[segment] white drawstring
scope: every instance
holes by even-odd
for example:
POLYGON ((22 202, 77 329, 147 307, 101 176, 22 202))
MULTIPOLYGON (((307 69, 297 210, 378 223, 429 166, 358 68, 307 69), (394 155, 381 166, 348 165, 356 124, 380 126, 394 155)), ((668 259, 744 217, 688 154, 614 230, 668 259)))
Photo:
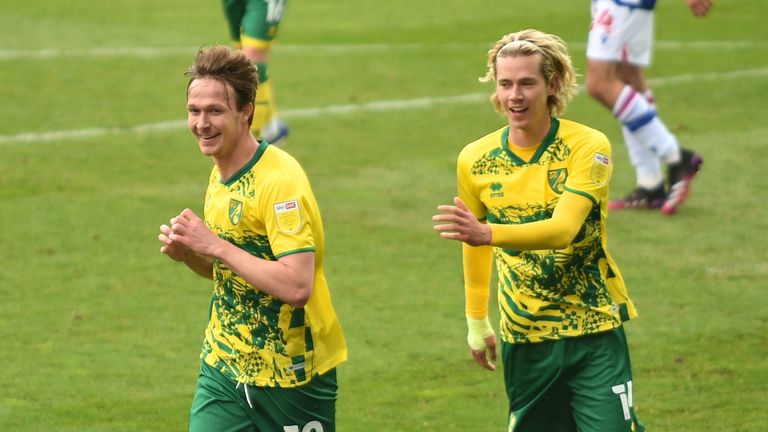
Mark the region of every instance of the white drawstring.
POLYGON ((244 383, 238 382, 236 386, 236 389, 238 389, 241 383, 242 385, 243 383, 246 399, 246 400, 250 408, 253 409, 253 406, 250 399, 247 386, 247 383, 244 383))
POLYGON ((250 400, 249 394, 247 386, 247 383, 244 383, 244 386, 246 398, 248 404, 251 409, 253 409, 253 406, 250 400))

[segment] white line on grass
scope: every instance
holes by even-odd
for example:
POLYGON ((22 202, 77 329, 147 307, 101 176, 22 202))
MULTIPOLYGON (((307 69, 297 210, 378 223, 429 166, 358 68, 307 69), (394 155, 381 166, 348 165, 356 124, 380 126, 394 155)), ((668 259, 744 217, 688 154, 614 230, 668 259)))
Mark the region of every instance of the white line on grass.
MULTIPOLYGON (((150 58, 165 57, 171 55, 193 55, 199 47, 170 47, 124 47, 73 49, 6 50, 0 50, 0 61, 25 59, 30 60, 45 60, 67 58, 113 58, 117 57, 138 58, 150 58)), ((351 44, 278 44, 274 46, 275 51, 292 52, 319 52, 328 54, 379 51, 438 49, 464 49, 482 47, 487 48, 493 43, 474 42, 476 43, 440 43, 436 44, 422 43, 385 43, 351 44)), ((751 41, 658 41, 654 43, 658 49, 678 50, 683 49, 748 49, 759 46, 757 42, 751 41)), ((585 50, 585 42, 570 42, 568 47, 578 50, 585 50)))
MULTIPOLYGON (((287 119, 296 118, 312 118, 324 115, 341 115, 362 112, 392 111, 404 109, 415 109, 447 104, 473 103, 488 100, 490 93, 472 93, 462 95, 438 97, 428 97, 409 99, 376 101, 359 104, 343 104, 312 108, 285 109, 281 111, 281 116, 287 119)), ((28 132, 11 135, 0 135, 0 146, 17 143, 62 141, 72 139, 78 139, 115 134, 123 134, 136 133, 141 134, 153 132, 179 130, 186 127, 186 120, 170 120, 160 122, 127 127, 97 128, 43 132, 28 132)), ((751 78, 768 76, 768 68, 760 68, 734 71, 721 73, 693 74, 650 79, 649 83, 653 86, 657 86, 694 81, 751 78)))
POLYGON ((711 276, 722 278, 729 278, 742 276, 764 275, 768 275, 768 264, 764 263, 757 263, 755 264, 742 264, 733 266, 721 267, 711 267, 706 269, 706 273, 711 276))

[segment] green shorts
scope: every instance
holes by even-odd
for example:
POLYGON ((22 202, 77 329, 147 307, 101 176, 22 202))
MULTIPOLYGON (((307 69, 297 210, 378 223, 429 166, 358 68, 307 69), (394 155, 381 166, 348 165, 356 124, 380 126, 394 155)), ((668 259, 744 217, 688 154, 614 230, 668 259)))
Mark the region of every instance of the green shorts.
POLYGON ((509 432, 523 432, 630 431, 644 431, 644 426, 639 423, 633 408, 631 367, 626 339, 623 328, 619 328, 593 335, 536 343, 501 343, 505 385, 509 401, 509 432))
POLYGON ((203 361, 189 417, 189 432, 246 432, 335 432, 335 407, 337 392, 336 369, 314 377, 309 383, 296 388, 264 387, 248 386, 236 383, 203 361))
POLYGON ((229 28, 231 38, 235 41, 240 41, 242 36, 255 40, 263 41, 268 43, 273 40, 276 35, 286 2, 288 0, 223 0, 223 5, 225 14, 229 28))

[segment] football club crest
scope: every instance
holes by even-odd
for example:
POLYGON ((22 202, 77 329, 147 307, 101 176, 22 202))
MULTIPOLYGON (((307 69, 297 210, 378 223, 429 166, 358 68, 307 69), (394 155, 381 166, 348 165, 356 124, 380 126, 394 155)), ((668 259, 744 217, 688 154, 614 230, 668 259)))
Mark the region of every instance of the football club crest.
POLYGON ((274 210, 278 229, 283 232, 288 233, 297 231, 301 225, 301 214, 299 204, 297 200, 283 202, 274 204, 274 210))
POLYGON ((552 190, 558 194, 562 194, 565 190, 564 187, 567 177, 568 173, 566 168, 558 168, 560 169, 548 170, 548 183, 552 190))
POLYGON ((230 221, 233 226, 238 224, 242 218, 243 208, 243 203, 231 197, 229 205, 229 210, 228 212, 230 221))
POLYGON ((599 153, 595 153, 595 154, 590 174, 591 180, 597 185, 602 186, 606 184, 608 180, 610 173, 610 159, 606 155, 599 153))

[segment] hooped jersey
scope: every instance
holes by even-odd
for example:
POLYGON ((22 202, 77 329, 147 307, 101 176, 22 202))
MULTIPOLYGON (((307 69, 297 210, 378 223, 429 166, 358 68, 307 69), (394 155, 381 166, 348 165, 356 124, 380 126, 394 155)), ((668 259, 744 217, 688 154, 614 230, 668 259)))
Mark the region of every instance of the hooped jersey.
POLYGON ((504 127, 466 146, 459 155, 457 172, 459 196, 478 219, 495 224, 524 224, 550 218, 561 195, 567 191, 585 196, 593 202, 593 207, 572 243, 561 250, 512 250, 495 247, 493 255, 498 278, 497 295, 500 313, 500 332, 502 339, 510 343, 533 342, 584 335, 609 330, 636 316, 635 308, 628 296, 619 270, 607 250, 606 224, 608 185, 611 173, 610 144, 604 134, 575 122, 553 118, 550 131, 531 158, 526 162, 508 149, 509 127, 504 127))
POLYGON ((237 382, 260 386, 294 387, 308 382, 314 376, 328 371, 346 359, 347 349, 343 333, 334 310, 324 274, 323 255, 324 242, 322 220, 309 182, 299 163, 285 152, 262 141, 251 161, 228 180, 223 181, 216 165, 211 173, 205 201, 205 222, 218 236, 259 258, 273 261, 290 254, 310 251, 315 253, 314 287, 308 303, 302 308, 297 308, 261 291, 236 274, 222 262, 215 260, 213 266, 214 283, 209 319, 201 354, 203 360, 237 382))

